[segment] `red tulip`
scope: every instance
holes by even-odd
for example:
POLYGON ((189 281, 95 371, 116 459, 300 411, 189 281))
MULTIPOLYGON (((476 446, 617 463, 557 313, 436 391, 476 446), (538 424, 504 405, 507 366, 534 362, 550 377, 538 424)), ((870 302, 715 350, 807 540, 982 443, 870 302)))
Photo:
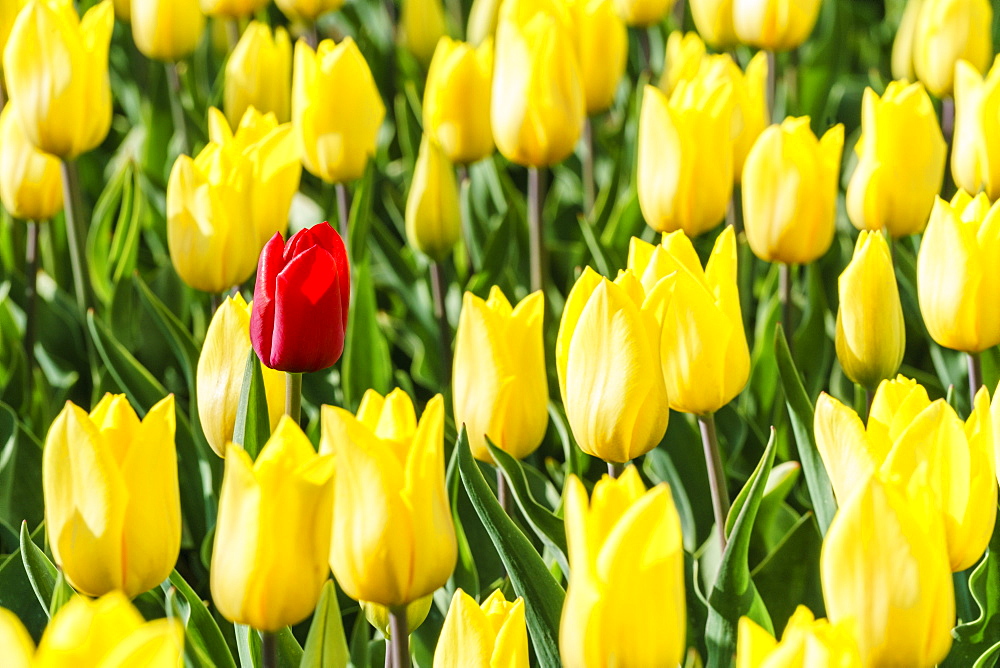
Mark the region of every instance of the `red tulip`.
POLYGON ((350 294, 350 272, 344 243, 336 231, 327 222, 299 231, 284 244, 279 232, 264 246, 259 259, 250 326, 250 334, 253 347, 263 364, 273 369, 297 373, 321 370, 333 366, 343 352, 350 294))

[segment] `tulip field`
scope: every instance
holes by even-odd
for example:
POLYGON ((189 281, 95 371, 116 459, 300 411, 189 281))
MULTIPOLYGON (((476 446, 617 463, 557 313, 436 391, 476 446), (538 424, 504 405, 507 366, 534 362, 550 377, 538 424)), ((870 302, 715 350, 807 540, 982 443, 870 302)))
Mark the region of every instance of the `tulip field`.
POLYGON ((1000 54, 1000 6, 983 0, 0 0, 0 667, 315 668, 645 668, 992 668, 1000 663, 1000 54))

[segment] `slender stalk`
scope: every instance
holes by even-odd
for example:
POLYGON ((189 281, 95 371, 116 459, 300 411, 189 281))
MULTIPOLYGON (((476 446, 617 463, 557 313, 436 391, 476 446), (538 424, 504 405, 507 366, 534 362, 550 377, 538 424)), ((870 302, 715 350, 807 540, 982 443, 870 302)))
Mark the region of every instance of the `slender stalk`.
POLYGON ((510 491, 505 477, 498 465, 496 472, 497 486, 497 498, 499 503, 507 515, 510 515, 510 491))
POLYGON ((406 606, 390 608, 390 631, 391 635, 390 650, 394 668, 410 668, 410 659, 408 643, 408 633, 406 613, 406 606))
POLYGON ((273 632, 261 632, 262 648, 262 664, 263 668, 277 668, 278 664, 277 657, 277 635, 273 632))
POLYGON ((227 18, 229 19, 224 19, 226 24, 226 32, 229 52, 232 52, 235 48, 241 36, 238 19, 234 18, 227 18))
POLYGON ((976 394, 983 385, 981 353, 967 353, 968 360, 970 394, 970 406, 973 405, 976 394))
POLYGON ((779 294, 782 310, 782 323, 788 336, 789 351, 794 355, 794 349, 793 345, 794 337, 794 326, 793 322, 794 314, 794 305, 792 301, 792 296, 793 278, 791 274, 791 266, 787 264, 782 263, 779 268, 779 294))
POLYGON ((737 236, 743 233, 744 229, 742 203, 742 188, 741 184, 734 184, 733 191, 731 197, 730 204, 727 210, 727 223, 732 226, 737 236))
POLYGON ((431 263, 430 272, 434 312, 438 322, 439 332, 440 355, 443 368, 443 376, 445 384, 450 383, 452 365, 451 354, 451 334, 444 302, 445 294, 445 285, 443 268, 441 263, 435 261, 431 263))
POLYGON ((188 155, 190 148, 184 111, 181 99, 181 82, 176 62, 169 62, 164 65, 170 89, 169 97, 173 123, 175 132, 180 139, 180 152, 188 155))
POLYGON ((348 236, 349 232, 348 228, 349 212, 350 214, 347 191, 344 183, 337 183, 335 186, 336 193, 340 234, 345 244, 348 245, 348 236))
POLYGON ((649 29, 645 27, 638 27, 637 29, 642 59, 642 70, 646 73, 651 73, 652 69, 651 62, 651 48, 649 34, 649 29))
MULTIPOLYGON (((466 264, 469 275, 475 273, 475 268, 470 245, 473 234, 472 223, 467 209, 464 205, 460 207, 462 232, 463 232, 466 264)), ((460 194, 463 202, 467 201, 466 192, 470 187, 470 179, 467 166, 460 163, 457 167, 460 194)))
POLYGON ((286 372, 286 388, 285 413, 294 420, 296 424, 300 424, 301 412, 302 378, 302 373, 286 372))
POLYGON ((612 479, 616 479, 620 477, 624 471, 628 463, 621 463, 607 462, 608 476, 612 479))
POLYGON ((37 254, 39 229, 38 225, 33 219, 26 222, 27 234, 25 254, 25 330, 23 342, 27 364, 27 392, 29 399, 32 391, 33 372, 35 365, 34 348, 36 323, 36 310, 35 306, 38 264, 37 254))
POLYGON ((776 57, 773 51, 766 51, 767 67, 767 84, 766 89, 768 114, 773 122, 778 122, 775 111, 776 85, 776 57))
POLYGON ((797 115, 799 111, 799 86, 798 81, 799 59, 799 53, 796 48, 788 52, 788 60, 783 69, 783 78, 785 86, 786 99, 785 116, 797 115))
POLYGON ((679 30, 683 30, 686 4, 685 0, 677 0, 672 10, 672 14, 674 25, 674 29, 679 30))
POLYGON ((543 231, 542 224, 542 204, 543 200, 541 171, 536 167, 528 167, 528 213, 531 275, 531 283, 532 291, 543 290, 545 282, 545 267, 546 263, 543 231))
MULTIPOLYGON (((942 130, 947 146, 948 165, 949 164, 954 145, 955 107, 954 99, 950 97, 942 99, 941 116, 941 124, 942 130)), ((956 191, 956 186, 950 169, 946 169, 944 181, 942 188, 941 196, 949 201, 956 191)))
POLYGON ((594 150, 591 119, 589 117, 585 120, 582 137, 583 144, 582 169, 582 174, 584 197, 584 214, 589 217, 593 214, 595 199, 594 164, 594 150))
POLYGON ((391 651, 391 641, 387 639, 385 645, 386 643, 385 651, 384 668, 393 668, 394 664, 393 663, 391 651))
POLYGON ((871 410, 874 398, 874 391, 865 387, 866 411, 866 421, 871 414, 871 410))
POLYGON ((86 258, 83 245, 86 239, 87 231, 83 216, 77 167, 75 162, 62 161, 63 188, 67 238, 70 252, 70 260, 74 283, 74 291, 81 316, 85 318, 90 302, 86 258))
POLYGON ((726 542, 725 525, 730 506, 728 493, 713 413, 698 416, 709 479, 709 483, 715 520, 719 533, 721 550, 725 550, 726 542))
POLYGON ((313 21, 303 35, 303 37, 308 45, 315 51, 318 47, 319 39, 318 31, 316 22, 313 21))

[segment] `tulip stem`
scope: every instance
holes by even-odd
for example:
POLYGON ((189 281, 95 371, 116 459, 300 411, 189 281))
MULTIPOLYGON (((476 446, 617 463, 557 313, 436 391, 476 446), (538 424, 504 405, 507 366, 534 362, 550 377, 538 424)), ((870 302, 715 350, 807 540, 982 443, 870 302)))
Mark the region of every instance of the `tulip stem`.
POLYGON ((674 27, 676 30, 683 31, 685 16, 685 7, 686 3, 685 0, 677 0, 673 8, 672 15, 674 23, 674 27))
POLYGON ((181 154, 189 154, 189 146, 185 115, 181 99, 181 82, 176 62, 169 62, 164 64, 170 90, 169 98, 175 133, 179 138, 181 154))
POLYGON ((785 263, 779 264, 779 294, 782 310, 782 324, 785 330, 788 334, 788 339, 789 353, 794 357, 794 327, 793 323, 794 313, 794 305, 792 301, 792 294, 793 278, 790 265, 785 263))
POLYGON ((637 27, 636 30, 638 35, 638 39, 640 47, 642 72, 651 74, 652 70, 651 59, 651 48, 649 34, 649 29, 645 27, 637 27))
POLYGON ((308 29, 304 32, 303 36, 308 46, 315 51, 318 47, 319 38, 316 20, 312 21, 309 25, 308 29))
MULTIPOLYGON (((950 160, 954 147, 955 111, 955 104, 953 96, 942 99, 941 110, 941 123, 942 131, 947 147, 948 164, 950 164, 950 160)), ((941 191, 941 197, 949 201, 956 191, 956 185, 952 173, 950 169, 945 169, 945 176, 941 191)))
POLYGON ((262 643, 261 648, 262 653, 261 656, 263 668, 277 668, 278 664, 277 657, 277 636, 275 632, 261 632, 261 639, 262 643))
POLYGON ((582 171, 584 202, 584 214, 589 218, 593 213, 595 198, 594 165, 594 149, 591 120, 589 117, 585 119, 582 136, 583 145, 582 166, 582 171))
POLYGON ((531 280, 532 291, 544 290, 545 281, 545 255, 544 238, 542 224, 542 180, 540 170, 536 167, 528 167, 528 212, 531 280))
POLYGON ((86 279, 87 272, 86 258, 83 245, 87 235, 83 216, 77 167, 74 162, 62 161, 62 170, 67 240, 69 245, 71 269, 74 281, 74 290, 81 317, 86 321, 86 314, 89 307, 89 298, 88 283, 86 279))
POLYGON ((410 668, 410 659, 408 643, 408 633, 406 611, 406 606, 390 607, 390 632, 391 636, 390 649, 394 668, 410 668))
POLYGON ((628 463, 623 463, 607 462, 607 466, 608 474, 609 478, 616 479, 620 477, 624 471, 628 463))
POLYGON ((776 60, 775 51, 766 50, 767 74, 767 78, 766 91, 768 116, 772 122, 778 122, 775 111, 776 101, 776 60))
POLYGON ((37 258, 39 227, 35 221, 29 219, 26 224, 27 234, 25 256, 25 329, 23 341, 28 371, 26 392, 30 403, 32 388, 33 372, 35 364, 34 349, 36 322, 35 304, 36 298, 37 273, 38 269, 37 258))
POLYGON ((874 391, 868 388, 865 388, 866 411, 865 416, 865 420, 867 421, 871 414, 871 410, 875 396, 874 391))
POLYGON ((302 377, 302 373, 286 372, 286 388, 285 413, 291 417, 297 425, 300 423, 301 413, 302 377))
POLYGON ((346 247, 348 243, 348 235, 349 205, 347 199, 347 191, 344 183, 337 183, 335 186, 337 201, 339 225, 340 234, 346 247))
POLYGON ((435 261, 431 263, 430 274, 434 312, 438 322, 440 352, 444 383, 450 383, 452 362, 451 357, 451 334, 445 307, 445 289, 444 272, 441 263, 435 261))
POLYGON ((505 476, 498 465, 496 472, 497 482, 497 496, 498 502, 504 510, 505 514, 510 515, 510 491, 505 476))
POLYGON ((227 41, 228 45, 228 51, 232 53, 239 41, 241 36, 239 23, 237 18, 229 18, 225 20, 227 41))
POLYGON ((967 353, 968 360, 970 395, 970 406, 974 407, 974 403, 976 394, 983 385, 981 353, 967 353))
POLYGON ((713 412, 698 416, 704 449, 715 521, 719 532, 721 550, 725 551, 726 541, 725 525, 730 506, 730 503, 719 445, 715 421, 713 412))
POLYGON ((468 201, 468 191, 471 187, 469 172, 466 165, 460 164, 457 167, 459 186, 463 205, 460 207, 462 231, 464 239, 464 248, 467 270, 469 275, 475 273, 475 268, 470 244, 473 236, 473 231, 471 217, 471 212, 468 207, 463 204, 468 201))

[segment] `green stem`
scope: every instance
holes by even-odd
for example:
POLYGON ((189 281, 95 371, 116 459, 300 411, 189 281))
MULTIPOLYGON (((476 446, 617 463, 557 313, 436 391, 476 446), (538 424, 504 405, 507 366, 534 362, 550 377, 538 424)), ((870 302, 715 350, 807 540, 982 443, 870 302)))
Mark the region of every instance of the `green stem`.
POLYGON ((175 134, 179 137, 181 154, 188 154, 190 149, 184 110, 181 99, 181 83, 176 61, 164 64, 170 88, 169 98, 175 134))
POLYGON ((584 213, 589 219, 593 212, 595 200, 594 161, 594 149, 591 120, 589 117, 585 120, 582 137, 583 145, 582 168, 583 191, 584 197, 584 213))
POLYGON ((532 291, 544 290, 545 282, 545 254, 544 237, 542 225, 542 200, 543 202, 541 173, 538 167, 528 167, 528 216, 530 251, 531 285, 532 291))
POLYGON ((390 632, 391 636, 390 649, 394 668, 410 668, 410 659, 408 641, 408 633, 406 613, 406 606, 390 607, 390 632))
POLYGON ((505 477, 499 465, 496 470, 497 488, 497 498, 499 503, 507 515, 510 516, 510 491, 505 477))
POLYGON ((302 373, 286 372, 286 388, 285 413, 291 417, 297 425, 300 423, 301 413, 302 379, 302 373))
POLYGON ((793 320, 794 316, 794 305, 792 299, 793 278, 791 272, 791 266, 782 262, 779 267, 779 294, 782 310, 782 323, 784 328, 788 335, 788 344, 790 354, 794 357, 794 332, 795 332, 793 320))
POLYGON ((308 46, 315 51, 318 47, 319 39, 318 31, 316 22, 314 20, 305 32, 303 36, 308 46))
POLYGON ((469 174, 467 166, 461 164, 457 166, 459 186, 462 204, 461 208, 461 224, 463 233, 466 264, 468 275, 475 274, 475 268, 471 248, 471 243, 473 235, 472 223, 470 213, 466 204, 468 200, 468 191, 471 186, 469 174))
POLYGON ((443 267, 441 263, 435 261, 431 263, 430 272, 434 313, 438 322, 440 353, 443 370, 444 385, 450 384, 452 366, 451 351, 451 334, 445 306, 445 284, 443 267))
POLYGON ((74 291, 81 316, 86 323, 86 314, 90 304, 86 258, 83 245, 87 236, 87 230, 83 215, 77 167, 75 162, 62 161, 62 168, 64 199, 64 209, 67 237, 70 253, 70 261, 74 282, 74 291))
POLYGON ((720 549, 724 552, 727 541, 725 530, 726 519, 730 508, 730 503, 713 413, 698 416, 709 480, 709 484, 715 520, 720 539, 720 549))
POLYGON ((234 18, 224 19, 226 23, 226 30, 228 49, 230 53, 234 50, 241 37, 238 19, 234 18))
POLYGON ((277 657, 277 635, 273 632, 261 632, 262 648, 262 664, 263 668, 277 668, 278 664, 277 657))
POLYGON ((768 116, 772 122, 778 122, 775 112, 776 88, 776 59, 774 51, 766 51, 767 69, 767 78, 766 91, 768 116))
POLYGON ((873 390, 865 388, 865 392, 866 410, 865 417, 866 423, 870 416, 875 394, 873 390))
POLYGON ((344 183, 337 183, 335 187, 336 192, 340 235, 344 241, 345 247, 348 243, 349 234, 348 223, 350 210, 347 198, 348 197, 346 187, 344 183))
POLYGON ((685 0, 677 0, 672 11, 672 16, 675 30, 683 31, 685 16, 685 7, 686 3, 685 0))
POLYGON ((968 353, 968 360, 970 394, 970 407, 974 407, 975 398, 976 394, 983 385, 981 353, 968 353))
POLYGON ((607 462, 607 466, 608 476, 612 479, 616 479, 620 477, 624 471, 628 463, 621 463, 607 462))
POLYGON ((27 233, 25 255, 25 330, 23 342, 27 361, 27 395, 30 399, 32 390, 33 372, 35 365, 34 348, 36 325, 36 310, 35 306, 38 265, 38 258, 37 254, 39 230, 38 223, 30 219, 27 223, 27 233))

